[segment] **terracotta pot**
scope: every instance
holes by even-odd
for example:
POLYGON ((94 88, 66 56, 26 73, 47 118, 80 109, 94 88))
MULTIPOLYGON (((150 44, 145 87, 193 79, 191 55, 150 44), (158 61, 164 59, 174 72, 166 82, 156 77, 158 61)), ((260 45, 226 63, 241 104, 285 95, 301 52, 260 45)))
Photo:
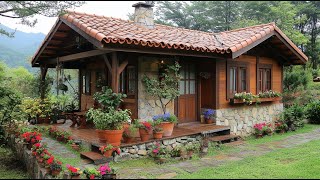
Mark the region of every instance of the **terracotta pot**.
POLYGON ((66 141, 65 140, 65 138, 58 136, 57 139, 57 141, 62 142, 66 141))
POLYGON ((140 137, 142 142, 146 141, 150 139, 150 133, 151 135, 150 131, 148 131, 142 128, 139 128, 140 137))
POLYGON ((124 130, 122 129, 120 130, 105 130, 104 133, 106 141, 106 143, 110 144, 114 146, 120 146, 123 133, 124 130))
POLYGON ((135 138, 133 137, 123 137, 124 141, 124 143, 133 143, 135 140, 135 138))
POLYGON ((111 157, 112 155, 113 150, 111 149, 106 151, 105 151, 103 155, 106 157, 111 157))
POLYGON ((80 147, 81 146, 74 144, 71 145, 72 149, 73 149, 77 151, 81 150, 80 149, 80 147))
POLYGON ((215 122, 215 120, 211 118, 209 119, 205 119, 206 123, 207 124, 211 124, 215 122))
POLYGON ((56 176, 60 174, 61 170, 51 170, 51 174, 52 176, 56 176))
POLYGON ((81 179, 80 175, 73 175, 75 176, 71 176, 71 179, 81 179))
POLYGON ((106 174, 102 176, 102 179, 116 179, 116 174, 106 174))
POLYGON ((174 125, 174 123, 166 122, 161 122, 161 124, 160 124, 164 132, 163 131, 163 136, 166 137, 171 136, 173 131, 174 125))
POLYGON ((104 130, 100 130, 96 129, 96 132, 98 136, 100 144, 101 143, 106 143, 106 138, 105 137, 104 130))
POLYGON ((153 137, 156 139, 161 139, 163 135, 163 131, 159 131, 161 132, 153 132, 153 137))
POLYGON ((263 134, 256 134, 256 138, 258 139, 263 137, 263 134))

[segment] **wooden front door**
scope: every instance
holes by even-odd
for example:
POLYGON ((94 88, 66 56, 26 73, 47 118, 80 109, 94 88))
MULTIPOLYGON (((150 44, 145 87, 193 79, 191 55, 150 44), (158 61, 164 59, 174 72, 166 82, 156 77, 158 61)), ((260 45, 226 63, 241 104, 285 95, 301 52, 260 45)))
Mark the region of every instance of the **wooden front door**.
POLYGON ((180 70, 180 74, 182 77, 180 81, 180 85, 179 87, 180 91, 180 95, 178 99, 178 115, 179 123, 183 123, 196 121, 197 117, 196 102, 197 96, 196 98, 197 91, 195 71, 195 65, 193 64, 182 64, 182 66, 180 70))

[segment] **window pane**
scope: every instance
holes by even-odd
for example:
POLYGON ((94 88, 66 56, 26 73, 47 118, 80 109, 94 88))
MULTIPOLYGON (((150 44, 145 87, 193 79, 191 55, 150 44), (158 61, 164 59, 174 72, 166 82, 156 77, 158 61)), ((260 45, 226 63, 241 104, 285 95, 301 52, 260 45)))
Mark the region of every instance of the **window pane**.
POLYGON ((181 67, 180 72, 181 79, 186 79, 185 74, 184 67, 181 67))
POLYGON ((180 95, 181 94, 185 94, 185 81, 180 81, 179 88, 180 95))
POLYGON ((190 89, 189 86, 189 81, 186 81, 185 86, 186 84, 186 89, 185 94, 190 94, 189 89, 190 89))
POLYGON ((267 90, 271 90, 271 71, 269 68, 267 71, 267 88, 266 86, 267 90))
POLYGON ((86 88, 84 87, 86 87, 85 83, 86 85, 86 77, 84 74, 82 77, 82 93, 85 94, 86 92, 86 88))
POLYGON ((237 88, 236 73, 236 68, 232 67, 231 69, 230 67, 230 93, 235 93, 237 88))
POLYGON ((195 84, 195 80, 190 80, 190 94, 195 94, 196 89, 195 84))
POLYGON ((241 75, 240 79, 241 77, 241 90, 239 91, 246 91, 247 90, 246 87, 247 86, 246 81, 246 69, 242 68, 240 70, 241 75))
POLYGON ((136 83, 135 74, 135 68, 133 67, 128 67, 128 90, 127 94, 135 94, 136 83))
POLYGON ((86 72, 85 81, 85 93, 90 93, 90 88, 91 74, 89 73, 92 73, 88 71, 86 72))
POLYGON ((195 79, 195 69, 194 65, 191 65, 189 66, 190 70, 190 79, 195 79))

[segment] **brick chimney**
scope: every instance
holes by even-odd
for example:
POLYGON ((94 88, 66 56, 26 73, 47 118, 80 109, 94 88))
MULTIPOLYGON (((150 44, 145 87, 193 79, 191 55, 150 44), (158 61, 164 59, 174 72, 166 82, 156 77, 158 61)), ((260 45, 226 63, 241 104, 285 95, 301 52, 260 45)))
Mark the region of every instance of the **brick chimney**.
POLYGON ((151 29, 154 28, 154 21, 153 8, 152 8, 154 5, 150 3, 139 2, 131 6, 134 7, 135 7, 134 20, 135 24, 137 24, 144 27, 151 29))

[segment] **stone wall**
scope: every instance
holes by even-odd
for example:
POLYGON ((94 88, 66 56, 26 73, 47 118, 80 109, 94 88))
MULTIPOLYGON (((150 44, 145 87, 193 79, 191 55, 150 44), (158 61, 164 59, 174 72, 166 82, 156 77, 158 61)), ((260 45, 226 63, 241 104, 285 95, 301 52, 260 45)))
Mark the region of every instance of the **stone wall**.
POLYGON ((187 136, 176 138, 165 140, 156 141, 137 145, 126 147, 121 148, 121 152, 119 156, 118 155, 114 157, 115 162, 116 161, 121 161, 133 159, 149 157, 147 155, 155 142, 159 142, 163 148, 165 148, 170 151, 175 148, 180 146, 184 146, 188 144, 200 143, 202 139, 202 135, 193 135, 191 136, 187 136))
MULTIPOLYGON (((139 88, 138 97, 138 118, 141 120, 151 120, 154 115, 163 114, 161 106, 160 101, 151 96, 146 93, 144 84, 142 82, 142 78, 145 74, 146 75, 150 77, 158 77, 158 63, 160 62, 160 58, 146 57, 139 57, 138 76, 138 90, 139 88)), ((174 114, 174 103, 169 103, 167 107, 167 112, 174 114)), ((163 60, 162 57, 161 60, 163 60)))
POLYGON ((216 110, 216 125, 220 125, 229 126, 231 127, 231 133, 234 134, 243 136, 247 136, 254 132, 253 126, 258 123, 263 122, 270 122, 274 121, 277 116, 283 111, 283 106, 282 102, 277 104, 265 104, 253 105, 255 104, 248 106, 249 105, 244 105, 240 107, 216 110))

